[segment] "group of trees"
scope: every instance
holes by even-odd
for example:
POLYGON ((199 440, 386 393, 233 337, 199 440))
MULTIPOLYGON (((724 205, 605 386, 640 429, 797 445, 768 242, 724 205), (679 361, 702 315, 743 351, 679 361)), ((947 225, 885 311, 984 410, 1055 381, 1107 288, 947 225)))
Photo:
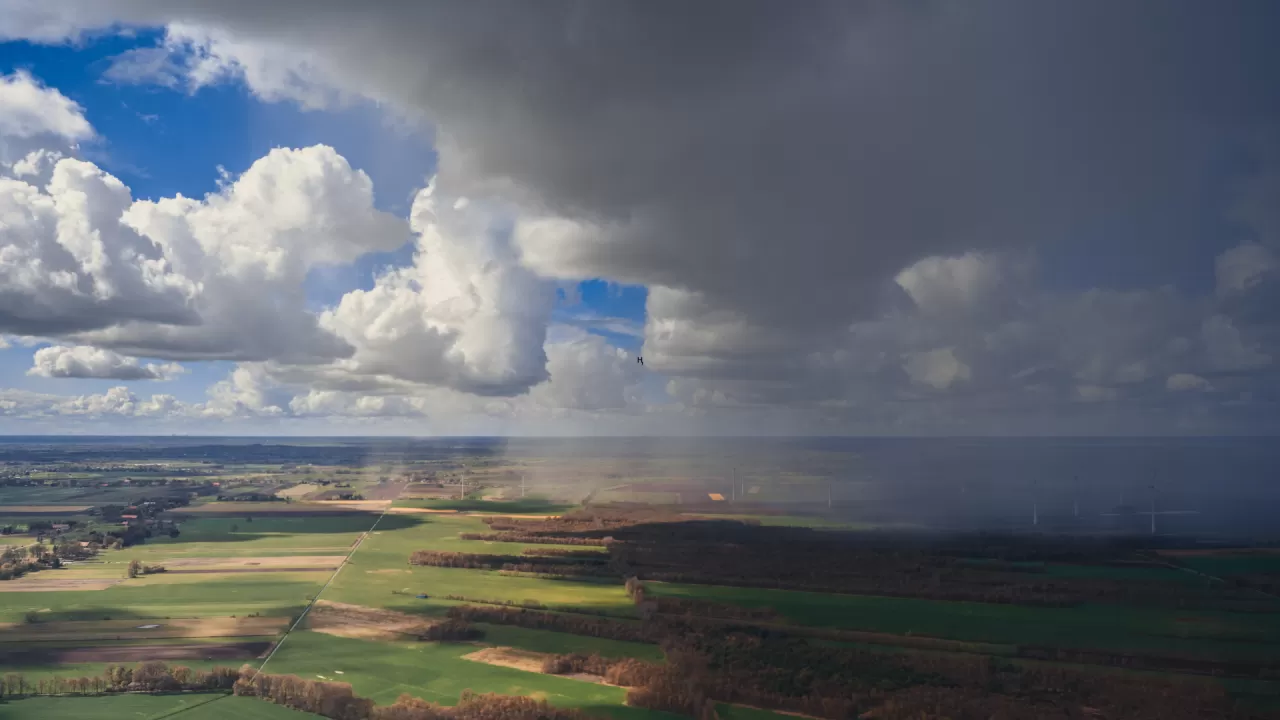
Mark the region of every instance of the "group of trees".
POLYGON ((239 677, 239 672, 232 668, 216 667, 209 670, 196 670, 183 666, 171 666, 159 661, 142 662, 135 667, 120 665, 108 665, 102 674, 91 676, 42 678, 33 682, 20 673, 9 673, 0 678, 0 696, 14 697, 37 695, 91 694, 130 692, 167 692, 230 689, 239 677))
POLYGON ((166 571, 165 567, 160 565, 148 565, 144 564, 139 560, 135 559, 129 562, 127 569, 127 578, 134 578, 143 575, 162 573, 166 571))
POLYGON ((655 643, 659 642, 664 635, 662 630, 652 624, 606 617, 542 611, 499 606, 462 605, 449 608, 448 617, 473 622, 501 624, 534 629, 551 630, 587 636, 629 641, 655 643))
POLYGON ((306 679, 293 675, 268 674, 256 672, 246 664, 241 670, 233 688, 234 695, 256 697, 297 710, 313 713, 335 720, 365 720, 373 716, 374 701, 355 695, 350 684, 306 679))
POLYGON ((454 706, 442 706, 403 694, 394 705, 375 708, 369 720, 587 720, 592 717, 580 711, 555 708, 544 701, 527 697, 505 696, 494 694, 478 694, 467 690, 462 693, 458 704, 454 706))
POLYGON ((247 492, 236 494, 220 494, 216 496, 216 501, 253 502, 285 502, 288 498, 280 497, 272 493, 247 492))
POLYGON ((600 676, 609 684, 627 687, 638 687, 648 685, 663 672, 663 665, 647 662, 632 658, 606 658, 596 654, 572 653, 548 656, 544 659, 541 670, 545 673, 562 675, 582 673, 600 676))
POLYGON ((609 545, 604 538, 583 538, 575 537, 543 536, 527 533, 505 532, 477 533, 460 533, 459 538, 466 540, 476 540, 488 542, 509 542, 531 544, 574 545, 603 547, 609 545))
POLYGON ((425 641, 446 641, 459 642, 476 640, 483 637, 483 632, 466 621, 454 618, 449 618, 444 621, 432 624, 421 634, 419 639, 425 641))
POLYGON ((522 551, 522 555, 538 557, 547 557, 580 558, 586 560, 594 560, 602 562, 608 562, 608 556, 596 550, 578 550, 565 548, 551 547, 545 548, 526 548, 522 551))
POLYGON ((61 567, 63 562, 69 560, 81 560, 91 557, 97 553, 97 546, 82 546, 77 542, 59 541, 52 543, 38 542, 27 546, 7 545, 0 552, 0 581, 18 578, 27 573, 47 569, 55 569, 61 567))
POLYGON ((1102 717, 1179 720, 1197 718, 1225 719, 1255 717, 1250 711, 1237 707, 1220 684, 1209 679, 1134 673, 1096 673, 1067 666, 1025 665, 976 654, 917 651, 892 652, 820 645, 773 630, 741 627, 729 632, 669 622, 663 644, 667 664, 647 670, 628 693, 628 704, 698 716, 705 715, 713 702, 737 703, 837 720, 856 717, 901 718, 939 717, 956 718, 1079 718, 1091 707, 1102 717))
POLYGON ((410 554, 409 563, 415 565, 494 570, 509 572, 559 576, 591 576, 614 577, 619 573, 609 567, 610 559, 606 556, 596 556, 591 558, 569 557, 538 557, 536 562, 524 556, 478 554, 428 550, 418 550, 410 554))

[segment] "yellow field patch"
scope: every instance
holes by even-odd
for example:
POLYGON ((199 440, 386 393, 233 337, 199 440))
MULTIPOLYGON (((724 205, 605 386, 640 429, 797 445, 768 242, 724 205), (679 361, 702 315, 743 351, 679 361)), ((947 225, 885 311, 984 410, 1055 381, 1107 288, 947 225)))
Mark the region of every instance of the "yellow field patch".
POLYGON ((335 570, 345 559, 346 555, 311 555, 309 556, 255 556, 233 557, 180 557, 168 558, 157 563, 165 567, 167 571, 200 570, 235 570, 239 569, 256 570, 286 569, 291 570, 335 570))
POLYGON ((236 637, 251 637, 272 635, 286 627, 291 620, 286 617, 215 617, 209 618, 161 620, 150 621, 134 619, 127 620, 75 621, 44 622, 31 624, 11 623, 0 624, 0 642, 76 640, 124 640, 159 638, 236 637))
POLYGON ((541 653, 506 647, 490 647, 462 656, 463 659, 481 663, 533 672, 541 673, 543 663, 550 655, 545 653, 541 653))
POLYGON ((446 509, 420 508, 414 507, 393 507, 386 511, 390 514, 457 514, 458 510, 446 509))
MULTIPOLYGON (((462 656, 462 659, 498 666, 511 668, 529 672, 543 673, 543 662, 553 655, 507 647, 490 647, 462 656)), ((601 684, 606 684, 603 676, 586 673, 566 673, 557 675, 557 677, 601 684)))
POLYGON ((322 486, 308 483, 304 483, 277 492, 276 495, 280 497, 293 498, 300 498, 310 493, 322 489, 322 486))

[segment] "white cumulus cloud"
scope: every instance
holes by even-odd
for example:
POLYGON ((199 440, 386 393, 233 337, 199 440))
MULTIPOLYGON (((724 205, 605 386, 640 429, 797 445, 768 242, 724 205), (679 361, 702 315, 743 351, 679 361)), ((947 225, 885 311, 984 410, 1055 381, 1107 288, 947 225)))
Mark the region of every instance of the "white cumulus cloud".
POLYGON ((476 201, 464 204, 439 200, 433 187, 417 194, 411 213, 411 224, 418 237, 414 265, 380 275, 372 289, 351 291, 320 317, 321 325, 354 347, 350 368, 354 373, 389 376, 411 382, 443 386, 483 395, 512 395, 523 391, 547 377, 544 347, 547 325, 554 302, 554 285, 521 266, 510 241, 510 221, 501 210, 476 201))
POLYGON ((33 366, 26 374, 54 378, 88 378, 130 380, 167 380, 186 371, 178 363, 141 363, 138 358, 124 356, 113 351, 87 346, 63 346, 59 345, 39 349, 33 355, 33 366))
POLYGON ((55 89, 45 87, 26 71, 18 71, 10 75, 0 75, 0 138, 15 138, 24 139, 44 135, 50 135, 69 141, 85 140, 94 136, 93 128, 84 116, 82 107, 55 89))

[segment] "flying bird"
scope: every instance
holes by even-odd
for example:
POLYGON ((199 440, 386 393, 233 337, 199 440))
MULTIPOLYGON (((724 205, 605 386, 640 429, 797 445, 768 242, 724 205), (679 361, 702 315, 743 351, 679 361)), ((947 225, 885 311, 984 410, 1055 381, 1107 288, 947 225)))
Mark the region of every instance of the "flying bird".
POLYGON ((637 358, 637 362, 638 364, 643 366, 644 365, 644 361, 642 356, 638 356, 637 358))

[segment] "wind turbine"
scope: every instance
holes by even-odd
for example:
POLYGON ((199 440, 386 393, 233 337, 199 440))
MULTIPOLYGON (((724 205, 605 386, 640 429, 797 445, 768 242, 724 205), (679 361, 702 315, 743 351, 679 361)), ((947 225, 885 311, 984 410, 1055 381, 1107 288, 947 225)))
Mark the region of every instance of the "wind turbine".
POLYGON ((1153 536, 1156 532, 1156 486, 1152 483, 1149 487, 1151 491, 1151 514, 1150 531, 1153 536))
POLYGON ((1038 526, 1038 496, 1039 478, 1037 477, 1033 482, 1033 526, 1038 526))

